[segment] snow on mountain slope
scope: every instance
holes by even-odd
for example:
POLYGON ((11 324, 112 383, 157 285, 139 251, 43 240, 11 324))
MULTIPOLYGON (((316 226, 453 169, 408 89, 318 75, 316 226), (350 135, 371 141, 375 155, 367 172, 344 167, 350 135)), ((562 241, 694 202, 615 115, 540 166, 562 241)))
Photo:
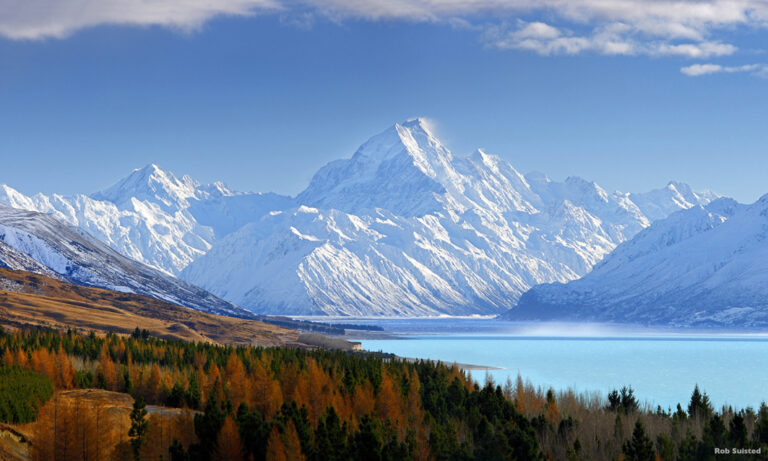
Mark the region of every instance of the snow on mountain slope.
POLYGON ((0 205, 0 265, 14 269, 21 269, 47 275, 55 272, 55 278, 79 284, 144 295, 203 311, 214 313, 247 316, 247 312, 210 294, 204 290, 131 260, 119 254, 104 244, 80 230, 74 230, 50 215, 18 209, 0 205))
MULTIPOLYGON (((271 213, 216 242, 210 251, 185 268, 179 276, 254 311, 272 313, 392 316, 453 314, 500 313, 511 307, 523 292, 535 284, 573 280, 585 274, 615 247, 649 225, 651 221, 626 193, 609 194, 594 183, 573 177, 560 184, 541 174, 521 175, 509 163, 479 150, 468 157, 455 158, 429 131, 423 121, 418 119, 394 126, 367 141, 350 159, 333 161, 318 171, 305 191, 298 195, 293 208, 271 213)), ((647 207, 659 200, 657 214, 710 202, 709 194, 690 197, 695 203, 675 199, 679 190, 663 189, 642 204, 647 207)))
POLYGON ((171 274, 176 274, 194 260, 207 252, 216 238, 224 235, 274 209, 282 209, 291 204, 291 198, 270 194, 236 193, 220 183, 204 186, 186 176, 180 179, 154 164, 136 170, 113 186, 92 196, 80 195, 65 197, 55 194, 48 196, 41 194, 29 197, 5 185, 0 186, 0 203, 16 208, 47 213, 70 225, 79 227, 125 256, 171 274))
POLYGON ((581 279, 565 284, 553 284, 534 287, 522 296, 518 305, 505 316, 511 319, 539 319, 601 321, 689 326, 768 326, 768 194, 752 205, 741 205, 730 199, 718 199, 703 207, 699 206, 675 213, 665 219, 658 221, 631 240, 621 245, 591 272, 581 279))
POLYGON ((680 182, 645 194, 609 193, 593 182, 573 177, 557 183, 540 173, 520 174, 507 162, 479 150, 468 157, 455 157, 429 130, 424 121, 417 119, 393 126, 363 144, 351 158, 332 162, 318 171, 305 191, 294 199, 276 194, 235 193, 219 182, 205 186, 186 176, 179 178, 153 164, 135 171, 115 185, 90 196, 24 195, 7 186, 0 186, 0 202, 18 208, 46 213, 82 231, 81 237, 92 243, 103 242, 120 254, 199 285, 224 298, 258 312, 289 314, 312 313, 355 315, 418 315, 496 313, 506 311, 530 286, 557 281, 566 282, 582 276, 617 246, 657 220, 675 211, 709 203, 716 195, 695 192, 680 182))
POLYGON ((0 240, 0 267, 13 270, 17 270, 38 273, 58 280, 62 280, 66 279, 54 271, 37 261, 25 253, 19 251, 0 240))

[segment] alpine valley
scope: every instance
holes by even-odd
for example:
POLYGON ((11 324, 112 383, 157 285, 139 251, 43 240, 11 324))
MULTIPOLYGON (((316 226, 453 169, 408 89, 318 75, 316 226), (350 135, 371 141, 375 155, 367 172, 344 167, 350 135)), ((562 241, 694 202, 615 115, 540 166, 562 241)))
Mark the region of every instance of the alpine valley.
MULTIPOLYGON (((456 157, 432 134, 423 120, 417 119, 393 126, 364 143, 351 158, 331 162, 317 172, 306 189, 294 198, 272 194, 234 192, 221 183, 203 185, 186 176, 180 178, 153 165, 137 170, 107 190, 89 195, 24 195, 8 186, 0 186, 0 203, 50 216, 3 211, 0 232, 1 258, 30 271, 73 279, 77 274, 94 272, 77 258, 50 258, 49 242, 34 229, 44 230, 59 222, 72 233, 60 245, 88 242, 116 260, 120 254, 164 273, 168 281, 176 277, 255 313, 298 315, 412 316, 499 314, 513 307, 524 292, 538 284, 565 283, 582 277, 620 244, 634 238, 656 238, 651 223, 659 219, 668 226, 685 216, 698 216, 711 205, 726 214, 727 203, 711 192, 695 192, 685 184, 670 182, 666 187, 641 194, 609 193, 596 184, 573 176, 559 183, 540 173, 521 174, 505 161, 479 150, 467 157, 456 157), (41 223, 39 227, 18 224, 31 220, 41 223)), ((141 294, 140 288, 126 281, 105 282, 141 294)), ((625 248, 599 267, 604 273, 614 259, 629 257, 625 248)))

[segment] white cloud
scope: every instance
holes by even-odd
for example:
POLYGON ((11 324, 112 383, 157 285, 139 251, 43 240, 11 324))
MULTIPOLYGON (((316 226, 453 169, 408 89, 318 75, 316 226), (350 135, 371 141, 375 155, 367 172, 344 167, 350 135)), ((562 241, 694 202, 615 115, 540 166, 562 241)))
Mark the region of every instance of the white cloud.
POLYGON ((506 25, 488 27, 485 36, 486 43, 501 49, 521 49, 533 51, 542 55, 565 54, 576 54, 587 51, 607 55, 633 55, 676 56, 688 58, 705 58, 734 54, 738 50, 734 45, 708 41, 681 43, 673 43, 660 40, 643 40, 632 27, 622 23, 614 23, 595 28, 588 33, 580 35, 567 30, 562 30, 540 22, 530 23, 518 21, 517 27, 510 27, 506 25))
POLYGON ((315 17, 324 17, 336 21, 344 20, 433 22, 484 29, 483 38, 488 45, 504 49, 523 49, 546 55, 592 53, 611 55, 638 55, 675 56, 700 59, 734 54, 738 47, 726 42, 725 33, 737 27, 768 30, 768 0, 0 0, 0 35, 13 39, 31 39, 65 37, 80 29, 103 24, 154 25, 193 30, 217 15, 246 15, 278 11, 283 22, 310 27, 315 17))
POLYGON ((681 70, 682 73, 689 76, 699 76, 709 74, 722 72, 723 68, 721 65, 711 64, 695 64, 686 67, 682 67, 681 70))
POLYGON ((474 16, 493 16, 519 20, 505 24, 503 20, 487 25, 484 37, 488 44, 503 49, 523 49, 546 55, 588 52, 611 55, 634 55, 638 54, 692 58, 704 58, 729 55, 737 52, 737 47, 717 36, 724 31, 736 27, 768 28, 768 0, 303 0, 330 17, 376 20, 444 21, 450 18, 474 16), (547 17, 547 22, 532 19, 537 15, 547 17), (526 22, 519 19, 531 18, 526 22))
POLYGON ((516 33, 520 38, 541 39, 556 39, 560 37, 561 33, 557 28, 541 22, 530 22, 532 23, 527 23, 516 33))
POLYGON ((78 30, 89 27, 107 24, 142 26, 156 25, 187 30, 193 30, 212 18, 221 15, 247 15, 279 8, 279 4, 272 0, 81 0, 0 0, 0 36, 16 39, 64 38, 78 30))
POLYGON ((711 74, 722 73, 751 73, 755 75, 762 76, 768 75, 768 65, 760 64, 752 64, 737 66, 724 66, 716 64, 706 63, 708 64, 695 64, 681 68, 680 70, 683 74, 694 77, 711 74))
POLYGON ((692 58, 705 58, 713 56, 721 56, 733 54, 738 50, 734 45, 703 41, 698 43, 671 44, 663 43, 658 46, 653 54, 664 55, 671 55, 692 58))

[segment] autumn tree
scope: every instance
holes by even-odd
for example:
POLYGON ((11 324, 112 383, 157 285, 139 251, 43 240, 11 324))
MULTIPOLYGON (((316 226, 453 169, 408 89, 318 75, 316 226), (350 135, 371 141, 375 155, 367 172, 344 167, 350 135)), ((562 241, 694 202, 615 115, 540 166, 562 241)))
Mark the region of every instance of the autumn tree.
POLYGON ((230 354, 225 368, 227 396, 237 406, 241 402, 248 401, 248 397, 247 393, 249 389, 246 380, 246 373, 242 362, 236 353, 230 354))
POLYGON ((282 437, 277 426, 273 426, 267 441, 266 454, 266 459, 273 461, 286 461, 289 459, 286 454, 286 448, 282 440, 282 437))
POLYGON ((295 425, 293 420, 288 420, 285 426, 284 440, 285 452, 286 458, 290 460, 303 461, 305 457, 302 452, 301 442, 295 425))
POLYGON ((227 416, 219 434, 215 459, 226 460, 230 460, 234 461, 243 459, 244 451, 236 422, 231 416, 227 416))
POLYGON ((97 370, 100 387, 109 390, 118 390, 118 380, 117 369, 109 353, 109 349, 106 343, 103 344, 99 356, 99 365, 97 370))

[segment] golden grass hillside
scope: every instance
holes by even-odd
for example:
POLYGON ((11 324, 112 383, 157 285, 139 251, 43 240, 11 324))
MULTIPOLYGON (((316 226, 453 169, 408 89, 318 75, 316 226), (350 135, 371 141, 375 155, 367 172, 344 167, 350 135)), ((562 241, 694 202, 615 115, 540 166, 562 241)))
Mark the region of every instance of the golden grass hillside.
POLYGON ((130 334, 136 327, 147 330, 153 336, 169 339, 180 339, 188 341, 206 341, 220 344, 278 346, 297 339, 298 333, 294 330, 257 321, 208 314, 140 295, 121 293, 103 289, 67 284, 45 276, 22 271, 14 271, 0 268, 0 326, 13 329, 25 326, 42 326, 62 330, 69 328, 121 334, 130 334))

